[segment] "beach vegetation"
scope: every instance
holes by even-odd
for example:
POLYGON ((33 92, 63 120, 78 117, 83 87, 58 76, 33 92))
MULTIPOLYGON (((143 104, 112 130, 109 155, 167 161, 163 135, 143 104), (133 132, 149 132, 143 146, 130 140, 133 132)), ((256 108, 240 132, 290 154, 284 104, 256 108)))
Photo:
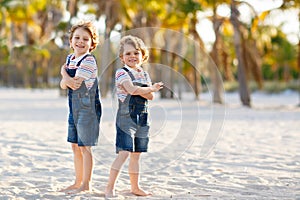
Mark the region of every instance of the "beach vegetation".
POLYGON ((223 91, 236 91, 240 94, 241 104, 251 107, 251 92, 259 90, 269 92, 278 92, 289 89, 299 91, 300 69, 300 44, 299 40, 300 6, 299 1, 284 0, 276 7, 260 11, 248 1, 218 0, 119 0, 102 1, 96 0, 72 0, 68 1, 50 0, 2 0, 0 6, 0 86, 35 88, 39 87, 46 88, 58 88, 60 76, 59 72, 61 65, 65 62, 64 57, 70 52, 68 34, 69 29, 77 20, 92 19, 97 23, 101 41, 94 53, 98 60, 101 94, 105 97, 113 91, 113 78, 115 70, 121 66, 117 56, 118 48, 118 40, 122 34, 133 34, 143 39, 150 49, 149 69, 153 82, 164 81, 166 88, 160 91, 161 98, 181 98, 183 92, 189 87, 183 86, 188 84, 196 99, 201 99, 201 93, 210 88, 215 103, 223 103, 223 91), (298 32, 287 31, 290 13, 297 22, 298 32), (278 24, 278 16, 282 16, 285 20, 278 24))

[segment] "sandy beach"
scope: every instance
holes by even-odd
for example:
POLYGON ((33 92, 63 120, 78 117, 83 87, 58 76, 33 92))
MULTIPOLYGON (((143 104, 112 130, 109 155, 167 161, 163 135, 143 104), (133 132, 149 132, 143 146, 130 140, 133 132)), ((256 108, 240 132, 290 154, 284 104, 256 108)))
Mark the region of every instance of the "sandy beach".
MULTIPOLYGON (((117 199, 271 199, 300 199, 300 118, 299 95, 295 92, 288 91, 278 94, 266 94, 258 91, 252 94, 252 109, 241 106, 238 93, 226 93, 224 105, 212 105, 210 93, 201 94, 201 101, 194 101, 192 97, 187 95, 181 100, 165 100, 157 99, 150 103, 151 121, 151 132, 149 153, 143 155, 141 165, 141 186, 154 194, 150 197, 137 197, 131 194, 128 176, 125 165, 117 184, 117 199)), ((114 120, 116 108, 116 100, 112 98, 102 98, 103 112, 99 145, 94 148, 95 165, 93 179, 93 192, 86 194, 69 195, 57 191, 72 183, 74 179, 73 159, 70 144, 66 142, 67 130, 67 98, 59 96, 59 91, 55 89, 49 90, 9 89, 0 87, 0 200, 25 200, 98 199, 104 199, 104 189, 108 178, 110 166, 116 155, 114 145, 115 135, 114 120)))

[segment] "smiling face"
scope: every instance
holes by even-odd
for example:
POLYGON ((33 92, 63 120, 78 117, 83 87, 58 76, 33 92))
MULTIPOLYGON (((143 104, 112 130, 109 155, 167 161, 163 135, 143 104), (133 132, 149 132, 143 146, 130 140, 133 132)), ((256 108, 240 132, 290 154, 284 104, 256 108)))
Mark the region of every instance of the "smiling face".
POLYGON ((136 68, 140 66, 143 62, 143 56, 141 50, 136 49, 133 45, 129 44, 125 44, 124 46, 124 50, 122 55, 120 55, 120 57, 123 63, 132 68, 136 68))
POLYGON ((92 44, 92 40, 91 36, 89 32, 83 28, 77 28, 74 32, 72 38, 70 39, 70 43, 71 47, 74 51, 75 57, 79 57, 84 54, 89 52, 92 44))

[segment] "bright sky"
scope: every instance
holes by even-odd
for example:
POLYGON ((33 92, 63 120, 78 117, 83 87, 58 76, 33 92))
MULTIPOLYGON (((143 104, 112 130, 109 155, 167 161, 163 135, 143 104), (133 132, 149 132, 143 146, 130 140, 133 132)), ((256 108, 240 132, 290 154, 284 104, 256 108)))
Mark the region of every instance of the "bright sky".
MULTIPOLYGON (((265 24, 271 24, 277 26, 282 25, 282 29, 288 36, 288 38, 292 43, 297 44, 300 37, 300 34, 298 18, 298 13, 299 11, 295 9, 287 11, 274 10, 282 5, 282 0, 242 0, 252 6, 257 14, 268 10, 272 10, 269 18, 266 19, 265 24)), ((199 22, 197 29, 199 34, 206 44, 208 49, 211 49, 211 45, 215 40, 215 36, 213 31, 212 24, 206 17, 209 16, 213 16, 211 11, 206 12, 199 12, 198 16, 199 22)), ((241 13, 240 17, 242 21, 250 23, 251 18, 254 14, 253 10, 250 9, 249 5, 245 4, 240 5, 239 9, 241 13)), ((220 16, 229 17, 230 15, 230 8, 226 5, 218 7, 217 11, 220 16)))
POLYGON ((239 0, 242 2, 246 2, 253 6, 253 7, 257 13, 260 13, 265 11, 270 10, 277 8, 278 8, 282 5, 283 1, 281 0, 239 0))

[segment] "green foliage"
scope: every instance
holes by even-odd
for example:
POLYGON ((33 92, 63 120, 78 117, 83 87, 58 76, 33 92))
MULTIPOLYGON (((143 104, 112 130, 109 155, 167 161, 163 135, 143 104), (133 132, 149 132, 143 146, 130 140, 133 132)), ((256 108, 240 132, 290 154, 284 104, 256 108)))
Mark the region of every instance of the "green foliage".
POLYGON ((0 5, 2 7, 9 7, 9 3, 13 1, 14 0, 1 0, 0 5))
POLYGON ((274 71, 272 69, 271 65, 267 64, 263 64, 262 69, 262 73, 264 80, 272 80, 274 77, 274 71))
POLYGON ((193 13, 197 13, 195 12, 202 10, 201 4, 198 3, 198 2, 191 0, 182 0, 177 2, 177 9, 185 14, 193 13))
POLYGON ((3 45, 3 41, 5 41, 5 39, 0 39, 0 65, 3 64, 4 64, 8 63, 9 59, 9 51, 8 47, 4 44, 3 45))
POLYGON ((280 33, 271 38, 271 41, 275 55, 276 58, 280 63, 293 61, 297 56, 295 47, 287 40, 285 35, 281 32, 278 32, 280 33))
POLYGON ((59 31, 66 31, 68 27, 68 22, 64 22, 62 21, 56 26, 56 30, 59 31))

